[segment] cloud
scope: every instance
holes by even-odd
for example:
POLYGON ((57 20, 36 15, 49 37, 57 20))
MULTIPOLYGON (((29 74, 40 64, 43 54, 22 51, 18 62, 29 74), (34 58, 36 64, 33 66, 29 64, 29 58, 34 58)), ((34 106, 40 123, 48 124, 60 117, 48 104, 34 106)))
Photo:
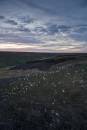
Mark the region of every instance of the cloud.
POLYGON ((19 21, 26 24, 33 23, 35 19, 30 17, 29 15, 27 16, 23 16, 17 19, 21 20, 19 21))
POLYGON ((0 15, 0 20, 6 19, 5 18, 5 17, 0 15))
POLYGON ((22 25, 19 25, 17 29, 19 31, 27 33, 30 32, 30 29, 27 28, 22 25))
POLYGON ((54 24, 50 24, 52 25, 48 25, 48 33, 52 35, 56 33, 59 33, 64 32, 62 33, 70 31, 71 27, 66 25, 62 25, 54 24))
POLYGON ((18 24, 15 20, 9 19, 5 21, 7 24, 15 25, 19 25, 18 24))
MULTIPOLYGON (((23 1, 25 0, 19 0, 28 6, 33 8, 36 9, 43 10, 41 11, 47 12, 51 14, 53 13, 53 14, 57 13, 53 10, 52 10, 49 8, 43 5, 43 1, 41 0, 33 1, 35 0, 29 1, 31 0, 27 0, 23 1), (41 3, 42 3, 42 4, 41 5, 41 3)), ((56 0, 54 0, 54 1, 55 1, 56 0)), ((49 0, 49 2, 50 2, 50 1, 49 0)))
POLYGON ((86 0, 37 0, 4 0, 2 1, 0 0, 0 42, 7 43, 9 42, 10 44, 13 43, 16 45, 20 43, 27 46, 28 45, 34 45, 38 47, 38 51, 39 49, 43 50, 56 51, 63 50, 61 51, 78 50, 80 51, 85 49, 82 48, 86 48, 87 44, 87 24, 86 26, 87 19, 87 14, 86 16, 87 8, 86 6, 87 4, 86 0))

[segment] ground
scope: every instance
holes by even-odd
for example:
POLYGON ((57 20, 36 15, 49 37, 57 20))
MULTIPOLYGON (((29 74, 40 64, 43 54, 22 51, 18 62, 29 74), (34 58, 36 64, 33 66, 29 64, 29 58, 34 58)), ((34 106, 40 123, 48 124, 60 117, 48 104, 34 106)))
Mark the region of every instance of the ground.
MULTIPOLYGON (((56 58, 54 59, 59 61, 54 63, 53 65, 52 63, 48 69, 44 69, 40 68, 39 70, 39 65, 41 66, 43 63, 41 60, 42 59, 44 60, 44 64, 45 68, 48 64, 46 61, 50 59, 48 54, 38 54, 38 56, 41 55, 39 64, 38 64, 36 63, 38 58, 37 56, 33 58, 35 62, 32 64, 33 68, 31 68, 30 64, 31 64, 30 60, 26 59, 27 60, 20 64, 18 62, 10 65, 9 63, 5 65, 5 61, 3 59, 3 62, 4 66, 1 66, 0 71, 0 130, 87 130, 87 54, 73 54, 75 58, 76 59, 67 60, 62 61, 64 62, 60 62, 59 58, 60 56, 57 54, 50 54, 50 55, 52 62, 55 56, 56 58), (46 60, 42 58, 47 58, 49 59, 45 61, 46 60), (22 68, 24 65, 25 67, 28 63, 27 67, 22 68)), ((63 53, 60 57, 65 58, 63 53)), ((72 55, 68 55, 68 57, 72 57, 72 55)))

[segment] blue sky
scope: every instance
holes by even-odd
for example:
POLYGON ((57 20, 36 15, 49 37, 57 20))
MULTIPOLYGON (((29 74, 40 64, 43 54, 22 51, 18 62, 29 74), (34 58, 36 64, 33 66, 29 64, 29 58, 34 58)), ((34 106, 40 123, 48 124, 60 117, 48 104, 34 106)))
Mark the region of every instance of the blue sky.
POLYGON ((7 51, 5 50, 12 51, 29 51, 56 52, 87 52, 87 0, 0 0, 0 50, 3 51, 7 51))

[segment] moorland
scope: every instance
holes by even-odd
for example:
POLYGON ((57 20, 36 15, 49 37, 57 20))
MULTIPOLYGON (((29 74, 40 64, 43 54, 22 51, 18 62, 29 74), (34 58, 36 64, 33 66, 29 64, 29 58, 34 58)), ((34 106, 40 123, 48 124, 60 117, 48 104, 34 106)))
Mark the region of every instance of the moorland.
POLYGON ((4 52, 0 52, 0 130, 87 130, 87 54, 81 54, 79 53, 75 54, 41 53, 30 53, 4 52))

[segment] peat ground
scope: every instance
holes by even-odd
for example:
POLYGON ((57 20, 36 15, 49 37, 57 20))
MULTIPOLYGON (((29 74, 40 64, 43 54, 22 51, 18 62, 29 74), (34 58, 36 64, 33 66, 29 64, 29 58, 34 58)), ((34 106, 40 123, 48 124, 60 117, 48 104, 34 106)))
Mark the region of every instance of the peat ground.
POLYGON ((36 57, 36 59, 32 61, 30 60, 25 61, 24 63, 19 65, 18 62, 12 66, 9 65, 8 67, 0 69, 0 130, 87 130, 87 61, 86 54, 82 55, 81 54, 77 55, 75 54, 74 59, 69 57, 73 57, 71 55, 67 56, 71 59, 67 61, 65 55, 61 56, 64 60, 61 62, 60 58, 56 56, 54 57, 54 56, 48 59, 45 56, 45 59, 41 58, 38 61, 36 57), (21 68, 25 66, 26 66, 27 63, 27 68, 21 68), (50 64, 48 68, 46 68, 48 64, 50 64), (44 66, 45 64, 45 69, 40 65, 44 66), (19 69, 14 67, 19 66, 19 69))

